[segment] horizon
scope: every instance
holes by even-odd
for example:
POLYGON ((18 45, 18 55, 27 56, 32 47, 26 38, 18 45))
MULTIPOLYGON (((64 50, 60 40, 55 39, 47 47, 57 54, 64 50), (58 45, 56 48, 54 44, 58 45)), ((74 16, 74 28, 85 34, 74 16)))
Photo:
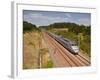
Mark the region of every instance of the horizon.
MULTIPOLYGON (((37 25, 27 21, 24 21, 30 23, 34 25, 36 25, 37 28, 44 26, 45 27, 51 25, 56 23, 52 23, 48 25, 43 25, 37 26, 37 25)), ((87 27, 91 27, 91 25, 86 25, 74 23, 75 24, 81 26, 82 25, 87 27)), ((58 23, 72 23, 70 22, 55 22, 58 23)))

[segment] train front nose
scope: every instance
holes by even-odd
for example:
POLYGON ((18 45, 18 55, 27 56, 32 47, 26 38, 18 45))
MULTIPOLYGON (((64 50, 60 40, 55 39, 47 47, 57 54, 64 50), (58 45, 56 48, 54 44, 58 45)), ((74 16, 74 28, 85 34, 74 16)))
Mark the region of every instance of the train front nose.
POLYGON ((76 53, 80 52, 79 51, 79 47, 77 46, 72 46, 73 51, 76 53))

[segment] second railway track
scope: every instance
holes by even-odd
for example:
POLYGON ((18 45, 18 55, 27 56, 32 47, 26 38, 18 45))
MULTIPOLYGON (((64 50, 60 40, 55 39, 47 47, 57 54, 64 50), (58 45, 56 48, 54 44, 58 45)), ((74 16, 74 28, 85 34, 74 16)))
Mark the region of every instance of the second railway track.
POLYGON ((75 67, 84 66, 89 66, 90 65, 90 61, 89 61, 80 55, 74 55, 72 54, 67 50, 60 44, 54 39, 49 35, 45 33, 43 34, 46 36, 48 40, 53 46, 54 47, 58 50, 58 53, 57 54, 61 55, 65 60, 68 65, 68 66, 72 67, 77 66, 75 67))

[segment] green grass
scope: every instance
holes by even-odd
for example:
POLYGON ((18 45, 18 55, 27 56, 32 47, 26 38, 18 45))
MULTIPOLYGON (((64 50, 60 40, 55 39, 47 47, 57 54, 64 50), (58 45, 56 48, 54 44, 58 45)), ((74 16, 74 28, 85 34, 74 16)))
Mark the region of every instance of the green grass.
POLYGON ((53 63, 52 60, 49 60, 45 66, 43 67, 48 68, 52 68, 53 67, 53 63))

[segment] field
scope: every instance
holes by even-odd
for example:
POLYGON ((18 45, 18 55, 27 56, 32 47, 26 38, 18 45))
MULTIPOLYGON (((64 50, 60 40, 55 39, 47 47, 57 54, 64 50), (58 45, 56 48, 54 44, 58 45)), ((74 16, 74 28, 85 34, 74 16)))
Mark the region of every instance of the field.
POLYGON ((53 63, 51 59, 49 53, 48 55, 49 51, 45 42, 44 41, 43 37, 41 32, 37 31, 28 31, 30 32, 25 32, 23 35, 23 48, 24 46, 23 51, 23 56, 24 54, 23 59, 23 69, 29 69, 44 68, 48 68, 53 67, 53 63))

